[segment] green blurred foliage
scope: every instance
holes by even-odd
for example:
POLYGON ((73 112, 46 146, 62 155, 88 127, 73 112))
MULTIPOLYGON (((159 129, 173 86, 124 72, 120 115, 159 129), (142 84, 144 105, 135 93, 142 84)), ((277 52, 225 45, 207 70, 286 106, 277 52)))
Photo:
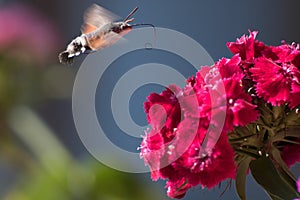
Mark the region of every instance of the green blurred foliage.
POLYGON ((41 199, 46 200, 80 200, 84 199, 103 200, 141 200, 165 199, 157 193, 152 191, 148 186, 146 189, 145 185, 141 185, 137 179, 135 179, 133 175, 127 174, 110 169, 99 164, 93 161, 85 161, 83 165, 73 163, 69 166, 59 171, 56 170, 56 176, 43 169, 42 167, 37 167, 29 174, 24 176, 19 184, 4 200, 37 200, 41 199))

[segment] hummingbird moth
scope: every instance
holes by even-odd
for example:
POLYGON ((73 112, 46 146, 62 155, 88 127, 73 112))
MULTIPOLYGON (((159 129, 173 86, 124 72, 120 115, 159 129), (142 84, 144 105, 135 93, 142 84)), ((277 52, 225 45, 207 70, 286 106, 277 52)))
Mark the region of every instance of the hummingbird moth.
POLYGON ((152 24, 143 24, 145 23, 137 24, 128 24, 135 19, 130 17, 139 9, 136 6, 123 21, 118 22, 114 22, 116 18, 114 14, 100 6, 96 4, 94 4, 86 10, 84 16, 84 22, 81 28, 81 35, 77 37, 73 40, 68 45, 65 51, 61 52, 58 57, 61 64, 69 64, 73 63, 75 57, 83 53, 95 51, 105 48, 117 42, 124 35, 131 31, 133 26, 148 25, 154 27, 152 24))

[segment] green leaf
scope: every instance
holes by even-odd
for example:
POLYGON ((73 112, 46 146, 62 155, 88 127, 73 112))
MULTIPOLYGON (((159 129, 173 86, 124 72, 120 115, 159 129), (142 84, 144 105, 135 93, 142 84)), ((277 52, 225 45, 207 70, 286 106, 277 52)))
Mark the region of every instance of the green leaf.
POLYGON ((255 158, 259 158, 259 154, 258 156, 257 151, 255 151, 248 149, 244 148, 240 149, 238 148, 234 148, 234 151, 239 154, 246 156, 252 157, 255 158))
POLYGON ((287 133, 286 131, 286 136, 295 137, 300 137, 300 127, 299 126, 295 126, 293 127, 292 125, 292 128, 288 128, 287 133))
POLYGON ((257 182, 259 184, 273 197, 275 197, 278 199, 291 200, 300 196, 295 187, 291 187, 280 175, 270 159, 269 158, 264 156, 258 159, 251 161, 250 166, 251 172, 254 178, 257 182))
POLYGON ((274 200, 286 200, 284 199, 283 199, 272 194, 267 192, 271 199, 274 200))
POLYGON ((283 142, 284 142, 297 145, 300 145, 300 142, 297 142, 293 140, 285 139, 280 140, 283 142))
POLYGON ((271 149, 272 156, 275 161, 277 165, 277 170, 282 179, 292 188, 296 191, 297 191, 296 184, 296 178, 292 172, 289 169, 281 157, 280 152, 276 147, 272 146, 271 149))
MULTIPOLYGON (((298 127, 290 127, 286 130, 282 130, 282 131, 276 133, 274 137, 272 137, 272 143, 280 141, 284 141, 286 137, 300 138, 300 127, 296 126, 298 127)), ((291 141, 286 141, 289 142, 291 141)))
POLYGON ((275 120, 279 118, 280 117, 281 117, 283 109, 281 108, 283 107, 277 106, 273 106, 272 110, 273 112, 273 116, 275 120))
POLYGON ((230 143, 241 142, 242 141, 246 141, 244 140, 253 136, 258 135, 256 133, 254 134, 249 134, 238 138, 230 139, 229 140, 230 143))
POLYGON ((241 200, 246 200, 246 179, 247 173, 249 166, 250 163, 252 159, 251 157, 248 157, 246 158, 240 162, 240 163, 237 170, 235 185, 236 185, 236 189, 237 193, 241 200))

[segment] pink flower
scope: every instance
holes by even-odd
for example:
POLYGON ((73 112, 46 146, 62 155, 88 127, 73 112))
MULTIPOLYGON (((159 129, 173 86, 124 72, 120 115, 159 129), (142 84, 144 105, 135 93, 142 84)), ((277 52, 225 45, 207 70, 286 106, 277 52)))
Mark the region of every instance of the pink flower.
MULTIPOLYGON (((250 95, 245 93, 245 87, 242 81, 244 76, 243 72, 240 68, 240 58, 237 56, 235 56, 231 59, 227 59, 223 58, 212 67, 211 67, 209 71, 206 67, 204 71, 200 70, 197 74, 197 78, 201 74, 204 78, 199 80, 206 82, 201 84, 206 88, 211 84, 211 89, 204 93, 201 89, 201 99, 206 99, 206 101, 203 100, 204 104, 201 106, 208 108, 212 107, 211 100, 215 102, 214 108, 216 112, 226 113, 226 119, 224 127, 222 127, 224 131, 232 131, 234 126, 244 126, 258 119, 259 114, 257 110, 256 111, 256 106, 252 104, 252 99, 250 95), (217 72, 221 72, 219 76, 217 72), (224 91, 223 92, 222 87, 224 87, 224 91)), ((196 81, 196 86, 199 79, 199 77, 196 81)))
MULTIPOLYGON (((214 147, 211 151, 207 151, 202 145, 203 137, 197 135, 192 143, 183 155, 177 161, 171 164, 175 171, 181 171, 182 176, 186 178, 187 183, 190 183, 193 187, 199 184, 209 189, 215 186, 225 179, 230 178, 235 178, 235 173, 236 167, 233 160, 234 154, 232 149, 227 140, 227 137, 225 133, 223 133, 214 147), (221 169, 220 165, 225 166, 221 169)), ((178 132, 183 132, 180 134, 185 134, 185 131, 178 130, 178 132)), ((181 138, 179 135, 179 139, 181 138)))
POLYGON ((254 32, 249 31, 250 35, 248 36, 243 35, 241 38, 236 40, 236 42, 229 42, 227 43, 227 47, 230 49, 233 54, 239 54, 243 61, 244 60, 251 61, 254 59, 255 53, 255 45, 254 47, 255 42, 254 42, 256 37, 258 33, 257 31, 252 31, 254 32))
POLYGON ((284 44, 277 46, 268 46, 256 40, 257 32, 250 32, 250 36, 243 36, 235 42, 231 42, 227 43, 228 48, 236 55, 233 58, 237 56, 241 57, 240 66, 248 81, 243 80, 245 85, 253 85, 252 81, 254 81, 254 85, 257 95, 265 100, 275 106, 281 105, 285 103, 290 103, 290 107, 293 108, 299 105, 300 66, 300 56, 299 45, 291 44, 293 45, 284 44))
POLYGON ((229 42, 228 41, 227 46, 232 53, 234 54, 238 54, 244 62, 242 67, 246 69, 252 65, 255 58, 264 57, 265 57, 273 59, 277 59, 279 57, 272 51, 272 47, 270 47, 259 41, 255 39, 258 33, 257 31, 252 31, 252 33, 249 29, 249 36, 247 36, 243 35, 242 37, 237 39, 236 42, 229 42))
POLYGON ((270 47, 271 50, 275 56, 271 58, 272 60, 277 62, 278 63, 289 63, 294 65, 299 68, 299 57, 300 55, 299 46, 294 44, 290 45, 283 43, 285 44, 279 45, 281 46, 270 47))
POLYGON ((161 133, 159 132, 152 131, 152 132, 146 134, 142 142, 141 147, 141 152, 140 154, 144 161, 149 167, 151 172, 151 176, 152 180, 157 180, 161 177, 160 176, 159 170, 161 169, 160 160, 163 156, 165 152, 164 145, 163 137, 161 133))
MULTIPOLYGON (((272 106, 287 104, 283 111, 289 112, 300 104, 300 55, 299 46, 283 44, 277 47, 269 46, 255 39, 257 32, 250 32, 249 36, 243 36, 235 42, 227 43, 228 48, 235 54, 231 59, 222 58, 212 66, 204 66, 193 76, 187 79, 184 89, 173 86, 159 94, 151 94, 145 104, 148 122, 152 125, 152 129, 147 131, 141 146, 141 156, 149 167, 151 171, 152 180, 167 179, 166 187, 168 196, 174 198, 182 198, 189 189, 198 185, 211 189, 227 178, 234 179, 236 174, 236 166, 234 160, 239 163, 240 156, 243 152, 234 152, 232 145, 236 150, 250 147, 254 149, 264 149, 268 154, 270 142, 272 144, 272 134, 261 137, 259 127, 266 129, 274 126, 274 130, 290 127, 277 115, 283 107, 272 110, 272 106), (233 143, 229 143, 227 133, 231 136, 233 143), (236 127, 242 127, 249 125, 246 129, 236 129, 236 127), (265 140, 262 145, 261 138, 265 140)), ((288 144, 279 140, 274 146, 279 145, 283 159, 289 167, 300 160, 300 146, 295 144, 288 144)), ((296 124, 298 117, 291 115, 291 121, 296 124)), ((299 137, 296 141, 300 142, 299 137)), ((246 149, 245 154, 249 153, 246 149)))
POLYGON ((192 119, 185 119, 180 123, 178 128, 175 132, 175 139, 169 143, 162 144, 162 137, 156 134, 151 137, 148 137, 149 134, 145 137, 141 146, 141 155, 144 159, 146 164, 150 167, 152 180, 163 179, 168 179, 166 186, 168 188, 167 195, 173 198, 182 198, 189 189, 200 184, 203 187, 211 188, 217 185, 222 181, 228 178, 234 178, 236 167, 233 159, 234 153, 227 139, 227 136, 224 132, 213 149, 212 151, 206 152, 201 145, 209 124, 204 122, 200 123, 201 129, 192 119), (187 141, 192 141, 190 145, 187 141), (165 166, 167 160, 169 164, 165 166), (157 145, 163 145, 159 148, 157 145))
POLYGON ((145 112, 147 113, 147 119, 150 124, 157 129, 163 128, 164 127, 168 129, 169 130, 173 130, 178 124, 180 122, 181 116, 180 106, 177 99, 176 94, 179 90, 180 89, 176 86, 170 86, 172 87, 168 88, 160 94, 153 93, 148 97, 148 101, 144 103, 145 112))
POLYGON ((219 139, 214 149, 211 153, 208 153, 206 157, 202 159, 202 163, 198 162, 199 168, 204 167, 202 173, 200 170, 199 175, 199 182, 200 182, 202 186, 206 186, 209 189, 217 185, 222 181, 228 178, 234 179, 235 178, 236 170, 236 165, 235 167, 233 156, 234 158, 234 152, 228 141, 227 135, 223 133, 219 139), (204 162, 206 164, 201 164, 204 162), (224 166, 222 167, 219 166, 224 166))
POLYGON ((257 110, 256 109, 257 106, 252 104, 252 99, 249 94, 244 93, 241 77, 236 76, 238 77, 223 80, 223 82, 225 86, 227 97, 227 107, 226 120, 225 124, 226 130, 233 130, 234 125, 235 126, 244 126, 251 122, 256 121, 254 120, 258 119, 259 114, 257 110))
POLYGON ((277 64, 273 61, 269 59, 263 57, 258 59, 257 60, 253 68, 250 69, 253 79, 256 83, 256 91, 259 97, 261 97, 268 102, 275 106, 281 105, 286 102, 290 100, 291 86, 295 79, 294 74, 296 74, 298 70, 294 65, 290 64, 283 63, 281 64, 277 64))
POLYGON ((241 66, 241 58, 237 55, 230 59, 223 58, 212 66, 207 66, 203 67, 197 72, 196 77, 188 78, 186 87, 182 89, 172 85, 171 89, 167 89, 160 94, 151 94, 145 104, 145 109, 148 121, 152 126, 152 130, 148 131, 145 136, 141 146, 141 156, 149 167, 151 171, 151 176, 153 180, 162 179, 168 179, 167 183, 168 195, 171 197, 182 198, 189 188, 200 185, 209 189, 217 185, 222 181, 228 178, 235 178, 236 167, 234 161, 234 152, 228 141, 227 135, 227 131, 232 131, 235 126, 244 126, 258 118, 258 113, 250 95, 245 93, 242 82, 244 75, 241 66), (221 117, 225 118, 225 124, 219 122, 221 117))
MULTIPOLYGON (((217 127, 222 129, 212 115, 212 109, 218 109, 217 114, 226 112, 226 94, 218 96, 219 88, 215 86, 211 96, 208 90, 209 85, 216 83, 223 83, 214 72, 215 67, 205 67, 198 72, 195 78, 190 78, 187 86, 182 89, 172 86, 172 89, 167 89, 160 94, 151 94, 145 104, 145 109, 149 123, 152 125, 153 129, 148 132, 144 138, 141 147, 141 156, 150 168, 151 172, 151 176, 153 180, 162 179, 167 179, 168 195, 171 197, 182 198, 189 188, 199 185, 203 187, 211 188, 228 178, 234 178, 236 167, 234 163, 234 153, 228 141, 227 135, 225 130, 220 136, 212 129, 208 132, 209 128, 212 123, 217 127), (212 149, 202 146, 205 137, 212 138, 207 140, 209 144, 216 140, 215 145, 212 149), (218 97, 216 108, 212 108, 211 99, 218 97)), ((231 126, 242 124, 246 124, 257 118, 256 112, 250 102, 244 103, 251 100, 250 96, 244 93, 240 87, 240 78, 238 77, 232 82, 225 80, 225 84, 228 88, 229 96, 234 98, 234 102, 229 107, 231 112, 227 111, 231 117, 228 117, 228 123, 233 124, 232 119, 237 123, 231 126), (249 112, 244 117, 238 116, 244 112, 249 112), (254 117, 252 117, 252 112, 254 112, 254 117)), ((232 62, 224 62, 224 65, 230 64, 232 62)), ((237 75, 232 72, 228 72, 228 74, 237 75)), ((224 74, 226 70, 224 66, 224 74)))
POLYGON ((216 63, 215 65, 220 73, 220 74, 223 79, 226 78, 230 78, 235 76, 236 75, 243 75, 243 71, 242 71, 240 66, 241 62, 241 59, 239 55, 237 54, 230 59, 223 58, 216 63))

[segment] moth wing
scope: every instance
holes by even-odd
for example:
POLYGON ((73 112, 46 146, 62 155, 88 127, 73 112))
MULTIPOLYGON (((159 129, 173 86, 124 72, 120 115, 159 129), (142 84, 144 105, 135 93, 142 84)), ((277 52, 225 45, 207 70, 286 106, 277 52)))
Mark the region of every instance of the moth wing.
POLYGON ((125 40, 122 36, 122 35, 112 32, 106 34, 105 35, 98 39, 90 42, 90 46, 93 50, 97 50, 105 48, 110 46, 121 40, 121 41, 125 41, 125 40))
POLYGON ((89 33, 106 24, 114 21, 118 19, 119 17, 106 9, 96 4, 94 4, 91 6, 85 11, 83 19, 84 17, 84 22, 81 28, 81 32, 84 34, 85 34, 89 33))
POLYGON ((83 34, 87 34, 96 30, 98 28, 95 26, 90 24, 84 23, 81 28, 82 35, 83 34))

